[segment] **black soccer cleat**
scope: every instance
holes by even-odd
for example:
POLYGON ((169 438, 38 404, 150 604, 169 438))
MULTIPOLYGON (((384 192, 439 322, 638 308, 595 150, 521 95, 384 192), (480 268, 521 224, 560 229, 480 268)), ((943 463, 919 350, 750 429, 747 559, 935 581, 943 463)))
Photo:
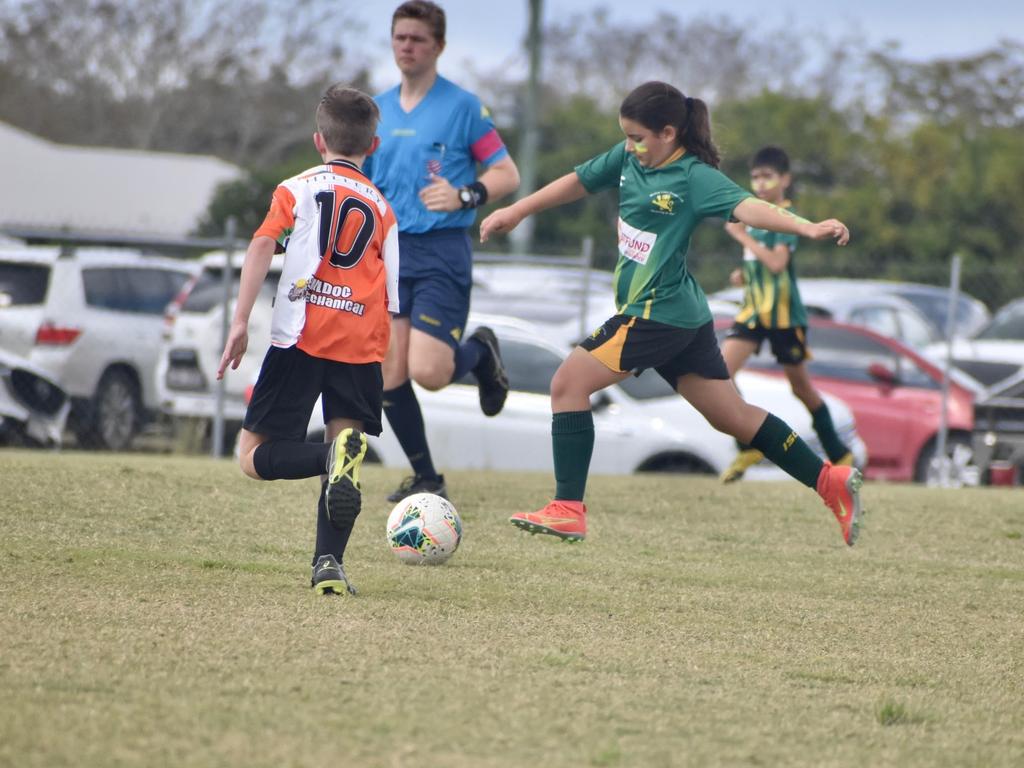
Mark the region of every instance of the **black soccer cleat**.
POLYGON ((326 508, 328 519, 335 528, 348 531, 361 510, 361 488, 359 480, 359 471, 367 450, 366 438, 359 430, 352 428, 343 429, 333 442, 329 453, 326 467, 328 478, 326 493, 326 508))
POLYGON ((487 416, 495 416, 503 409, 509 390, 508 376, 501 357, 498 341, 493 331, 484 325, 474 331, 470 338, 475 339, 484 345, 487 351, 472 371, 478 382, 479 398, 481 410, 487 416))
POLYGON ((347 591, 350 595, 356 595, 357 591, 349 582, 342 566, 331 554, 320 556, 313 568, 311 582, 311 586, 319 595, 328 594, 342 594, 347 591))
POLYGON ((425 478, 419 475, 406 477, 401 483, 398 488, 387 497, 388 502, 397 503, 407 497, 419 493, 432 493, 448 500, 446 487, 443 475, 439 475, 435 478, 425 478))

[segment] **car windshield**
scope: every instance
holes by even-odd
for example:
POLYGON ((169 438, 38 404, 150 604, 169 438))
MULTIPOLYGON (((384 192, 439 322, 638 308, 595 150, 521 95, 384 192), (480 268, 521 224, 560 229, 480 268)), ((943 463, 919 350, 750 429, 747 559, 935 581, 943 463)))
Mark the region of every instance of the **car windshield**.
POLYGON ((14 262, 0 262, 0 307, 10 306, 42 304, 46 294, 50 272, 50 267, 46 265, 18 263, 14 262))
POLYGON ((1003 340, 1010 340, 1017 341, 1024 340, 1024 300, 1017 300, 999 310, 988 326, 978 333, 976 338, 980 339, 1003 340))
MULTIPOLYGON (((930 321, 941 334, 945 334, 948 315, 949 301, 948 295, 937 288, 934 292, 913 291, 895 291, 897 295, 911 303, 930 321)), ((971 299, 962 295, 958 297, 955 313, 955 321, 958 327, 969 328, 974 320, 977 310, 971 299)))

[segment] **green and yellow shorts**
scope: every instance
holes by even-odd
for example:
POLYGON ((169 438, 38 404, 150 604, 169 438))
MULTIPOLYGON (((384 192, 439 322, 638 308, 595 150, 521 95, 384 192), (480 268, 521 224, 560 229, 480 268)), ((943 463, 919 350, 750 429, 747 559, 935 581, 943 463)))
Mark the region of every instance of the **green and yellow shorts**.
POLYGON ((770 348, 778 363, 782 365, 797 365, 812 358, 806 339, 806 327, 776 328, 766 328, 760 325, 750 326, 736 322, 731 327, 726 338, 735 338, 755 343, 755 355, 759 352, 763 343, 767 339, 770 344, 770 348))
POLYGON ((609 319, 579 345, 612 371, 640 373, 651 367, 675 389, 679 376, 694 374, 707 379, 728 380, 729 374, 718 345, 712 322, 696 328, 683 328, 641 318, 619 314, 609 319))

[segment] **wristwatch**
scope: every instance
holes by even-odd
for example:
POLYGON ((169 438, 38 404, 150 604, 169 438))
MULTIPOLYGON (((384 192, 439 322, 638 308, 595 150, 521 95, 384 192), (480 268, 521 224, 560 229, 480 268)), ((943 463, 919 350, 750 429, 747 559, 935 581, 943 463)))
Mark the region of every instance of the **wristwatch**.
POLYGON ((458 197, 462 208, 465 209, 473 207, 475 202, 473 191, 468 187, 465 186, 458 189, 458 197))

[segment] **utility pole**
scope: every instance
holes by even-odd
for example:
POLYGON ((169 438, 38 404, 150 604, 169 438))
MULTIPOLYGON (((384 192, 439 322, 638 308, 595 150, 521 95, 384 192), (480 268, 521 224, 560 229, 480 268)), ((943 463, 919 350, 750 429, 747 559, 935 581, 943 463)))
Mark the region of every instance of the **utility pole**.
MULTIPOLYGON (((521 181, 517 196, 518 200, 536 190, 538 142, 538 120, 540 92, 542 53, 542 27, 541 23, 543 0, 528 0, 529 10, 529 20, 526 44, 529 60, 528 82, 523 104, 520 132, 521 137, 520 148, 516 160, 520 173, 521 181)), ((529 253, 533 247, 534 217, 527 217, 510 235, 514 251, 519 254, 529 253)))

